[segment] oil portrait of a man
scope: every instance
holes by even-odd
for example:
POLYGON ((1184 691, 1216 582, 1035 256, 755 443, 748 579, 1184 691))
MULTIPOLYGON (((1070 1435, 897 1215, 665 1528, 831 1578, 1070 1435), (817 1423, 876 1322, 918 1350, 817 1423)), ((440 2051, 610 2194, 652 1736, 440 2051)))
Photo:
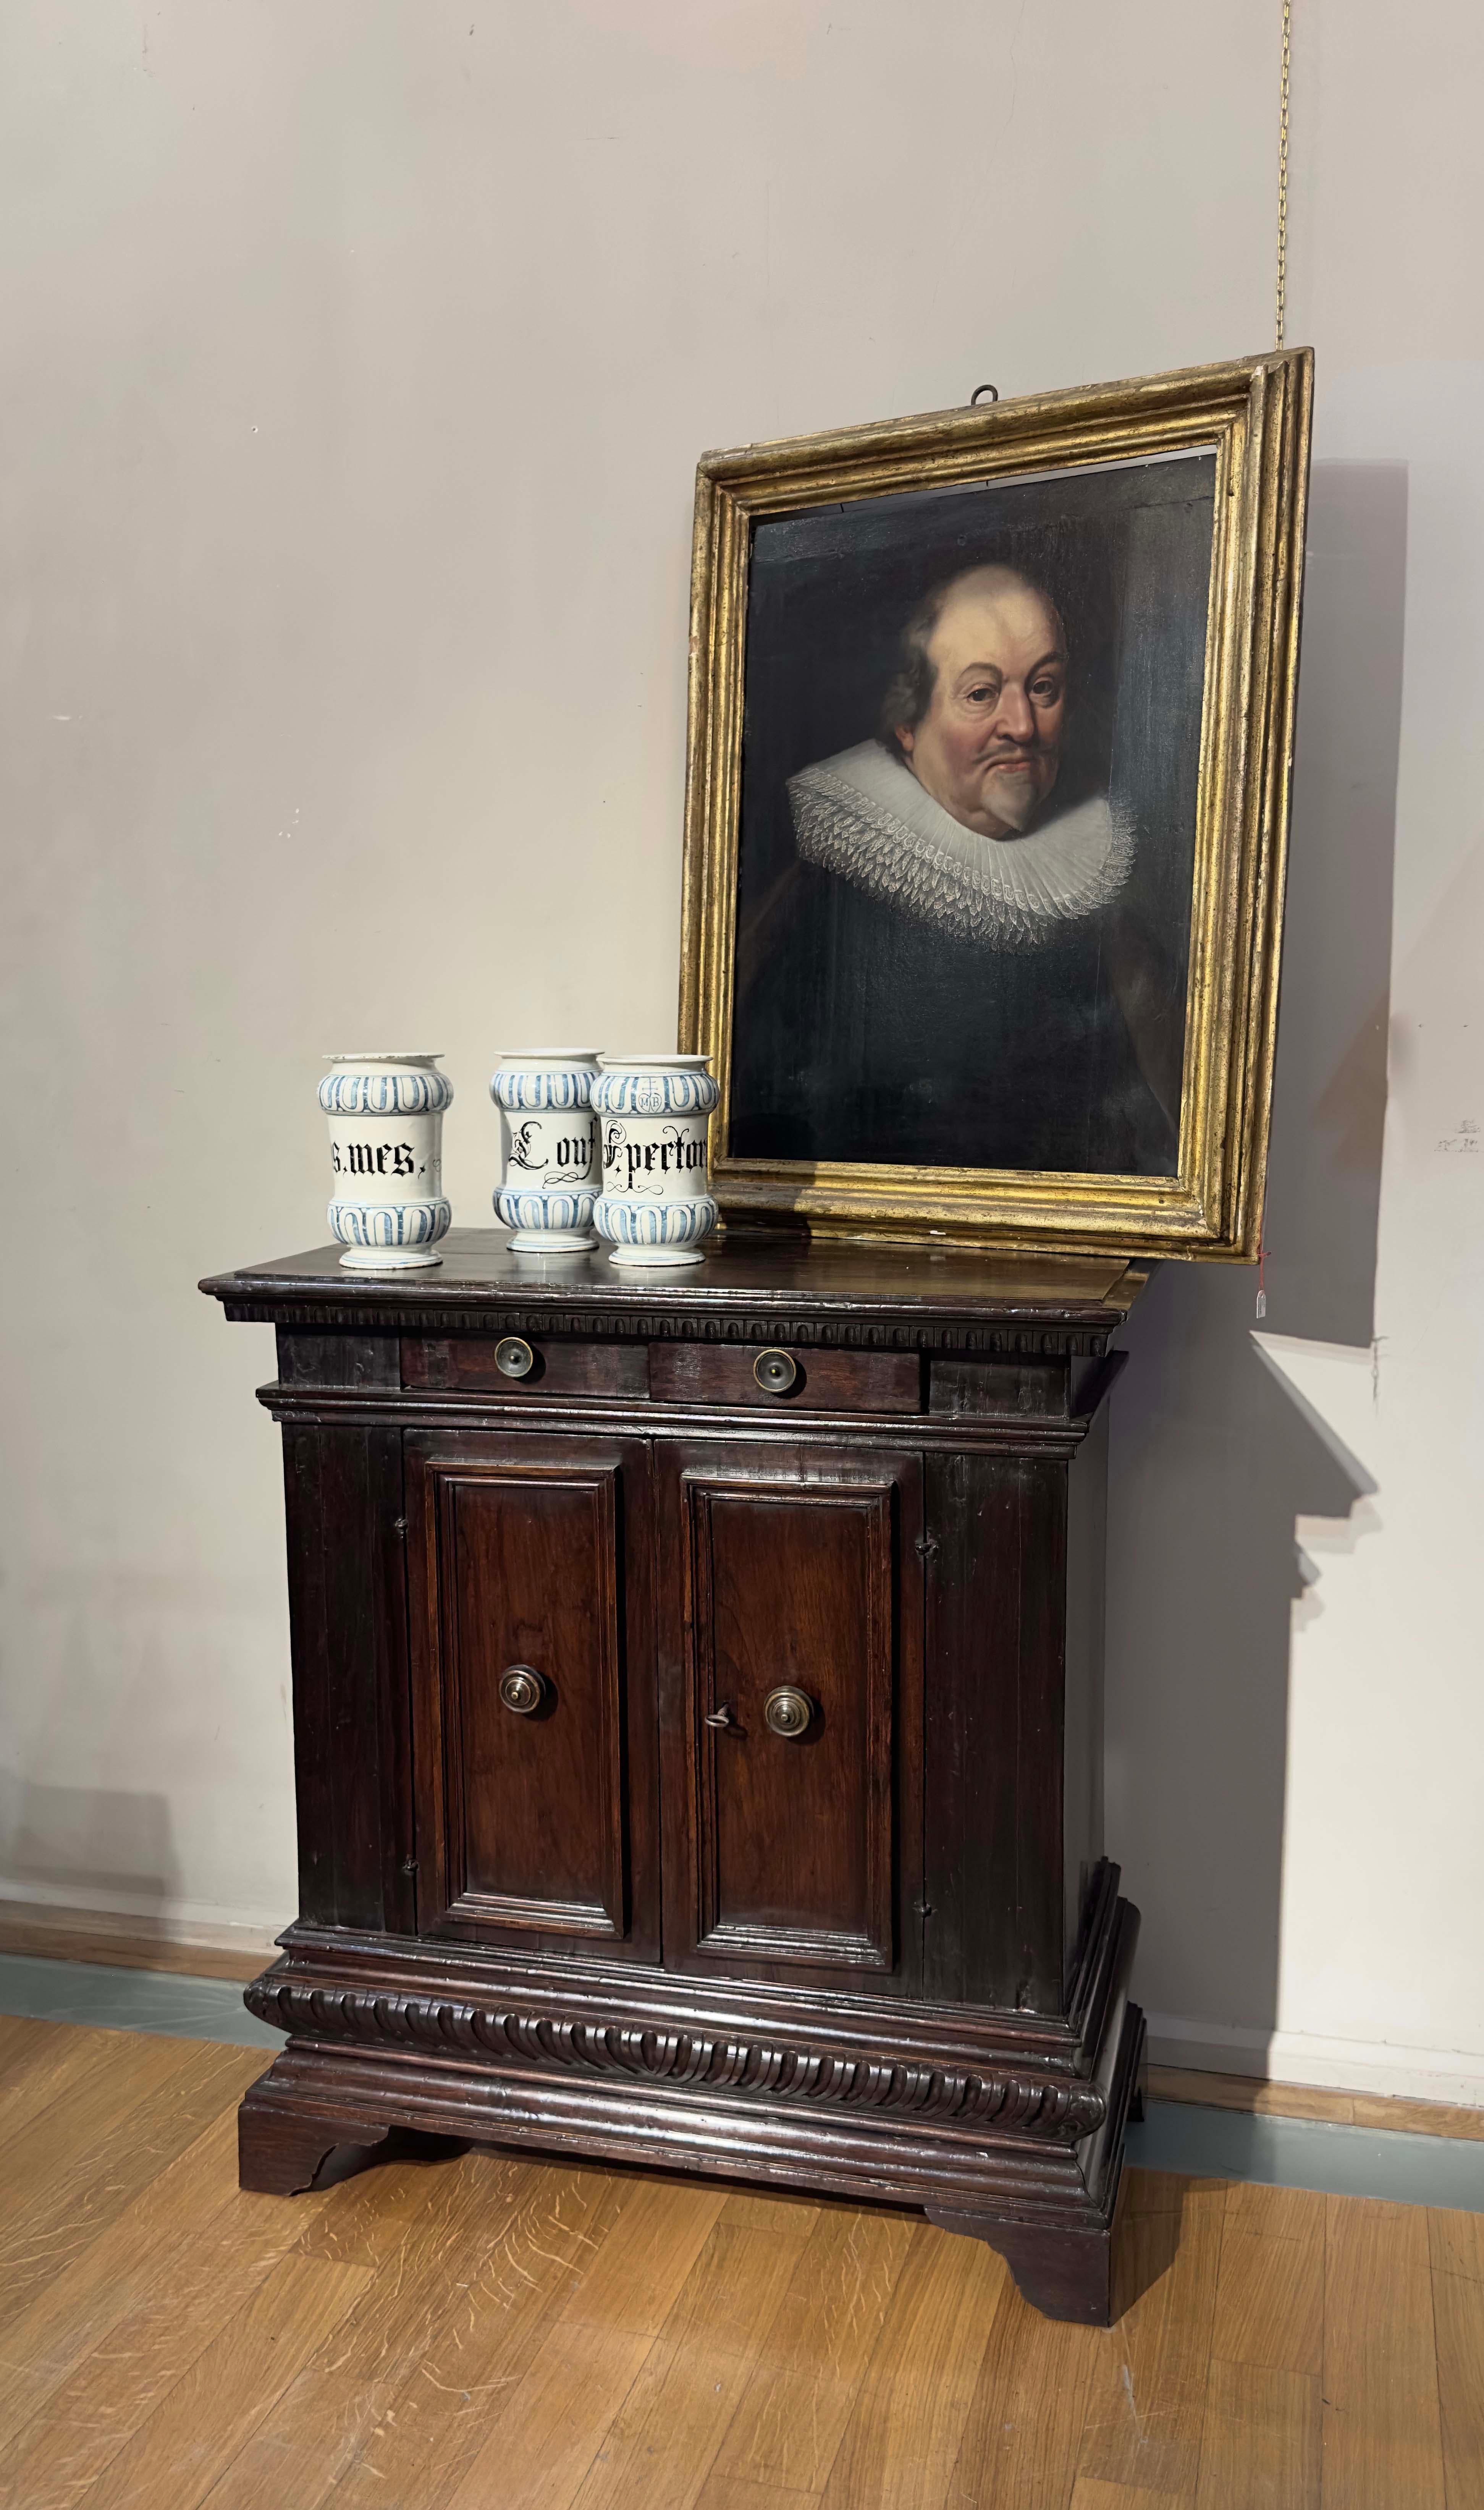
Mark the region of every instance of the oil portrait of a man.
POLYGON ((730 1147, 734 1157, 1160 1177, 1174 1174, 1178 1154, 1199 711, 1211 526, 1211 465, 1201 458, 888 501, 759 531, 749 606, 730 1147))

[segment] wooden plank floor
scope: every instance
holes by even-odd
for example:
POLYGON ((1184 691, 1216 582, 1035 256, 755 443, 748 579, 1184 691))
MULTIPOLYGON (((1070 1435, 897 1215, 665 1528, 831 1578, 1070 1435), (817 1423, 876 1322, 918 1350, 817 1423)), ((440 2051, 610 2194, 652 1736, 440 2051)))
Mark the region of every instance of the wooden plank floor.
POLYGON ((1053 2326, 1025 2307, 996 2256, 905 2215, 490 2152, 396 2158, 303 2198, 246 2197, 235 2188, 234 2104, 266 2061, 258 2052, 0 2018, 0 2505, 22 2510, 1484 2510, 1484 2217, 1130 2172, 1118 2243, 1126 2312, 1109 2333, 1053 2326))

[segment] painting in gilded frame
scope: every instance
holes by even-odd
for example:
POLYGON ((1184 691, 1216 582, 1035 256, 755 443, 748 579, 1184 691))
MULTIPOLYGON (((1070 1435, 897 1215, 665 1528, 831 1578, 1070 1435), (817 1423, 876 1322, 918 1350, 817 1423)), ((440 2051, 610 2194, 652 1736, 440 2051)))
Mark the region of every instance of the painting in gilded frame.
POLYGON ((818 1231, 1126 1253, 1254 1254, 1266 1153, 1294 705, 1312 368, 1304 352, 704 457, 697 480, 681 1044, 712 1054, 722 1090, 711 1141, 714 1189, 733 1217, 801 1216, 818 1231))

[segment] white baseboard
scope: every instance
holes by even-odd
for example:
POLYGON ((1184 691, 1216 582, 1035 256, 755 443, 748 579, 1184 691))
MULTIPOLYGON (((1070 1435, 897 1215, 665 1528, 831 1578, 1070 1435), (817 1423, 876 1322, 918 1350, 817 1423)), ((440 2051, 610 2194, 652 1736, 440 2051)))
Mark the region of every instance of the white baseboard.
POLYGON ((1151 2012, 1147 2016, 1149 2060, 1158 2065, 1252 2076, 1347 2092, 1360 2091, 1484 2109, 1484 2052, 1415 2047, 1391 2043, 1373 2043, 1284 2031, 1242 2029, 1151 2012))
POLYGON ((115 1921, 113 1931, 131 1925, 170 1942, 255 1952, 272 1950, 278 1933, 291 1921, 292 1912, 270 1913, 119 1890, 101 1890, 95 1885, 73 1886, 60 1882, 34 1882, 0 1876, 0 1900, 33 1908, 39 1916, 76 1917, 80 1921, 95 1918, 115 1921))

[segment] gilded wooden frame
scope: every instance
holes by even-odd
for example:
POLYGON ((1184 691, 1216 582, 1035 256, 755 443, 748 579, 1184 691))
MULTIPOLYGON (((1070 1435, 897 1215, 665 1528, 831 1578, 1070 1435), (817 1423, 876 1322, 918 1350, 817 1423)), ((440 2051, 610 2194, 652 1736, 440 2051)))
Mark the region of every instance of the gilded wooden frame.
POLYGON ((679 1046, 713 1055, 722 1097, 712 1123, 712 1178, 724 1214, 755 1220, 801 1215, 816 1234, 1252 1261, 1258 1252, 1265 1182, 1294 727, 1313 371, 1312 351, 1300 351, 707 454, 698 464, 692 589, 679 1046), (748 557, 753 521, 897 491, 1199 448, 1215 448, 1216 491, 1198 793, 1193 910, 1177 1174, 1161 1178, 743 1160, 727 1155, 748 557))

